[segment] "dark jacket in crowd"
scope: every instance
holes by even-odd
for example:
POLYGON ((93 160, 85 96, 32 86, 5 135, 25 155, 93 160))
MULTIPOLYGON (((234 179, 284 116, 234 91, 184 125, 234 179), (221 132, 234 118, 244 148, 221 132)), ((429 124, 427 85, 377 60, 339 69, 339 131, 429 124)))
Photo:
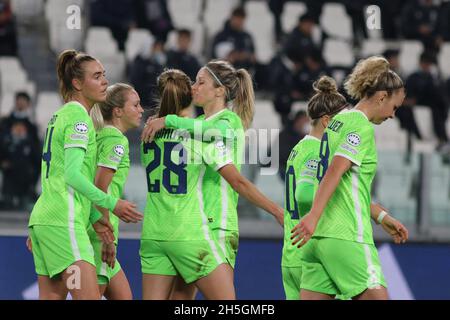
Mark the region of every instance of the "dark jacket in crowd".
POLYGON ((147 29, 154 35, 156 39, 164 43, 167 39, 168 33, 174 29, 173 23, 167 5, 167 1, 163 0, 134 0, 135 4, 135 13, 137 25, 139 28, 143 28, 147 29))
POLYGON ((173 68, 178 69, 184 71, 188 75, 190 79, 194 81, 196 77, 197 73, 200 68, 200 64, 196 57, 190 53, 177 50, 170 50, 167 54, 167 68, 173 68))
POLYGON ((218 44, 224 42, 229 42, 233 44, 234 50, 244 52, 254 53, 255 49, 253 39, 249 32, 232 29, 230 25, 229 20, 227 20, 224 25, 224 29, 221 31, 214 37, 212 49, 213 49, 212 56, 213 58, 217 58, 216 53, 215 55, 215 50, 218 44))

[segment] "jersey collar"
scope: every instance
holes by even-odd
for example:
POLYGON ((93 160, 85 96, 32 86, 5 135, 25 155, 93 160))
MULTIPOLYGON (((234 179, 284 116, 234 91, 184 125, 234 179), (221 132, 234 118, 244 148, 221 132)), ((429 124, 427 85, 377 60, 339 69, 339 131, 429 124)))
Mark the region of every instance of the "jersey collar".
POLYGON ((89 114, 86 109, 80 102, 73 100, 68 102, 69 103, 73 103, 75 105, 79 106, 81 108, 89 115, 89 114))
POLYGON ((223 109, 218 112, 207 118, 204 119, 207 121, 211 120, 213 119, 221 114, 227 110, 227 108, 225 108, 223 109))
POLYGON ((369 122, 369 120, 366 114, 360 110, 356 109, 350 109, 352 110, 348 110, 348 112, 356 112, 361 113, 369 122))
POLYGON ((123 133, 116 127, 112 125, 105 125, 104 128, 109 128, 117 130, 119 133, 123 135, 123 133))

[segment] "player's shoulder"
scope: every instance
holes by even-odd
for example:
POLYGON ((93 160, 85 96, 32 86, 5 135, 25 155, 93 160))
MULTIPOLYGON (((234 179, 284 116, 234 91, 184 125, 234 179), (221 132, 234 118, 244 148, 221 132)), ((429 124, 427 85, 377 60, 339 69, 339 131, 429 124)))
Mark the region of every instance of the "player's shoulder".
POLYGON ((357 131, 370 133, 374 131, 373 125, 368 118, 362 111, 354 109, 346 110, 340 113, 333 118, 330 122, 327 129, 337 132, 343 127, 345 132, 357 131))
POLYGON ((97 141, 99 145, 120 145, 124 148, 128 148, 129 143, 127 137, 117 128, 109 125, 102 128, 98 131, 97 132, 97 141))

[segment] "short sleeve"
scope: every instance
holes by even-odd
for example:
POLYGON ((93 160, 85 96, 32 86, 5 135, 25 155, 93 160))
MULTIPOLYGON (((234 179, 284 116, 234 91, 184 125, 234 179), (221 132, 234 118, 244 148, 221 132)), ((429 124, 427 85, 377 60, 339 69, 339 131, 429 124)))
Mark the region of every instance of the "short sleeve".
POLYGON ((217 171, 226 165, 232 163, 232 159, 230 149, 228 145, 221 140, 219 140, 212 143, 203 143, 202 154, 203 160, 205 163, 216 171, 217 171))
POLYGON ((356 165, 360 167, 364 158, 371 146, 371 142, 373 139, 373 128, 369 123, 363 122, 353 126, 345 131, 340 136, 340 141, 338 142, 338 146, 334 155, 339 156, 346 158, 356 165))
POLYGON ((90 130, 94 130, 92 123, 86 114, 80 112, 67 119, 64 131, 64 148, 82 148, 86 150, 89 142, 89 134, 90 130))
POLYGON ((112 137, 105 140, 99 147, 98 153, 97 166, 109 168, 117 171, 118 168, 123 158, 128 152, 128 145, 125 140, 119 137, 112 137))

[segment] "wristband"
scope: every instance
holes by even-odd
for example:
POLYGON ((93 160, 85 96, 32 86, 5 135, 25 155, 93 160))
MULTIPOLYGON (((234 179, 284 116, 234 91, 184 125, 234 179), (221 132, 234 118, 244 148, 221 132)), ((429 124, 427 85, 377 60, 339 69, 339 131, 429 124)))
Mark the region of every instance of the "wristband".
POLYGON ((388 213, 384 211, 381 211, 377 219, 378 224, 381 224, 383 219, 388 213))

